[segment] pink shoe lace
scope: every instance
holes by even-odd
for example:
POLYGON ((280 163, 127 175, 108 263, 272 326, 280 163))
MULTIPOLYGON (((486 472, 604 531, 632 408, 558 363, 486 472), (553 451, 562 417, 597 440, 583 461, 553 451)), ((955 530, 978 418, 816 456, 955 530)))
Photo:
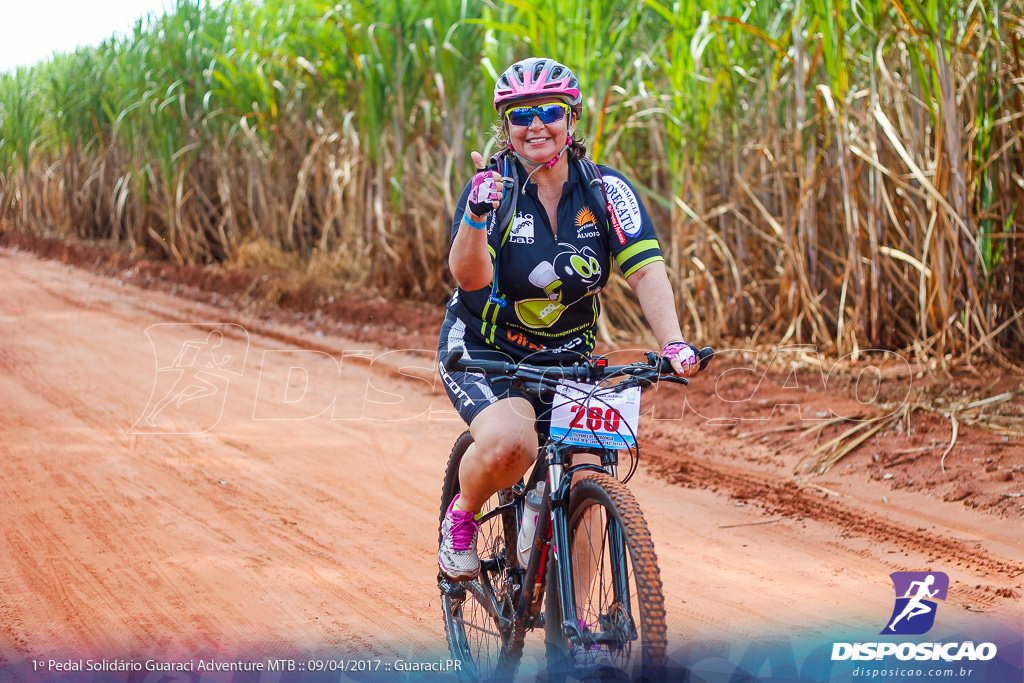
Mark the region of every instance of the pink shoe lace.
POLYGON ((452 539, 452 548, 456 551, 465 551, 472 548, 474 537, 479 525, 475 518, 473 513, 452 509, 450 513, 452 521, 452 525, 450 535, 452 539))

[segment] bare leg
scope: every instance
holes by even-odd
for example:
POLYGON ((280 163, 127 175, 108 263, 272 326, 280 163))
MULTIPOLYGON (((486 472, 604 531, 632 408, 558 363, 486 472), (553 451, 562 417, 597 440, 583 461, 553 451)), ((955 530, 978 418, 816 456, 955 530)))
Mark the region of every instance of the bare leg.
POLYGON ((520 396, 501 400, 487 407, 475 417, 470 428, 474 441, 463 457, 459 472, 461 490, 458 508, 467 511, 476 512, 490 496, 499 490, 516 484, 533 463, 537 453, 538 441, 535 429, 535 413, 530 402, 520 396))

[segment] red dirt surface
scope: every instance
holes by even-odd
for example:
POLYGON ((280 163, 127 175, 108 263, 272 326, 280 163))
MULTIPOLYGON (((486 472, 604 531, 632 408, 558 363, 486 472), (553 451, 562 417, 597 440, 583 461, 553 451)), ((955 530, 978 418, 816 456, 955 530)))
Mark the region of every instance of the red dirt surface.
MULTIPOLYGON (((0 669, 25 671, 31 661, 79 657, 234 658, 311 657, 338 651, 429 662, 446 656, 434 575, 440 479, 451 442, 464 429, 435 380, 433 351, 442 305, 334 298, 309 281, 287 288, 270 276, 134 260, 105 248, 5 233, 0 236, 0 669), (177 383, 185 371, 203 367, 186 385, 177 383)), ((1024 453, 1020 431, 1024 406, 1021 373, 1001 366, 945 375, 924 372, 891 353, 837 366, 806 348, 719 348, 714 364, 686 388, 664 387, 648 402, 639 475, 630 483, 644 509, 658 551, 669 615, 670 652, 698 640, 751 641, 779 634, 838 632, 871 641, 892 609, 891 571, 945 571, 952 581, 942 616, 946 629, 965 633, 997 627, 1024 634, 1020 604, 1024 589, 1024 453), (827 442, 877 417, 882 428, 824 472, 817 468, 827 442)), ((634 360, 638 352, 615 348, 621 360, 634 360)))

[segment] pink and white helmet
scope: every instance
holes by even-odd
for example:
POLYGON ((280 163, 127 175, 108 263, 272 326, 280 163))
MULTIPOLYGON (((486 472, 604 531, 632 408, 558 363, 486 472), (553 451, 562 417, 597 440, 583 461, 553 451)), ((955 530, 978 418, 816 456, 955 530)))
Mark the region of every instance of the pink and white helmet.
POLYGON ((522 100, 539 96, 552 95, 562 98, 574 109, 581 105, 582 99, 578 79, 568 67, 550 58, 540 58, 532 57, 513 63, 497 80, 494 89, 494 106, 497 111, 501 112, 509 105, 522 100))

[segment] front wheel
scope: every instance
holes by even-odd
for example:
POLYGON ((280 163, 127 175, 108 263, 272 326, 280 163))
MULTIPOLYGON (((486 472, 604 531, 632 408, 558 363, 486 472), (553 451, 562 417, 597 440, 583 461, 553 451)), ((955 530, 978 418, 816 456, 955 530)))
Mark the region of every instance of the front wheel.
MULTIPOLYGON (((652 540, 638 503, 625 485, 605 473, 587 472, 573 484, 567 518, 572 584, 577 613, 569 619, 584 631, 583 642, 570 642, 563 631, 556 561, 548 564, 545 622, 546 647, 549 681, 563 681, 569 676, 578 680, 598 673, 602 678, 655 681, 665 679, 666 617, 660 576, 652 540)), ((554 558, 560 549, 552 548, 554 558)))
MULTIPOLYGON (((475 580, 454 583, 438 574, 446 635, 452 657, 460 663, 459 674, 466 681, 488 681, 511 680, 520 660, 524 643, 525 629, 515 621, 515 607, 518 596, 518 572, 511 558, 516 551, 516 513, 512 506, 498 507, 513 500, 511 491, 499 491, 482 508, 477 548, 481 563, 481 573, 475 580)), ((460 490, 459 471, 463 456, 474 440, 467 430, 457 440, 449 457, 442 493, 441 514, 442 523, 452 500, 460 490)))

